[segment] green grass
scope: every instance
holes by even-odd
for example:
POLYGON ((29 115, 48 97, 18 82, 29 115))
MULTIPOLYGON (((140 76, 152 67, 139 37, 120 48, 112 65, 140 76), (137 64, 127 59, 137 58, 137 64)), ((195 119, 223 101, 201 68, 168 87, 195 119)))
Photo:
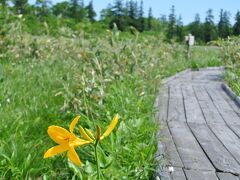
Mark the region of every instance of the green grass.
POLYGON ((223 63, 220 56, 221 56, 221 53, 220 48, 211 46, 196 46, 191 49, 191 57, 190 55, 191 63, 191 67, 192 69, 196 69, 206 67, 213 67, 222 66, 223 64, 223 63))
MULTIPOLYGON (((89 146, 77 149, 84 165, 78 174, 75 167, 67 161, 64 155, 48 159, 43 159, 44 152, 55 144, 47 135, 47 127, 54 124, 67 128, 73 117, 77 114, 81 115, 80 124, 95 131, 96 124, 100 125, 102 129, 106 128, 114 114, 119 113, 121 117, 117 129, 110 136, 101 143, 101 149, 105 151, 100 156, 104 179, 150 179, 155 167, 154 156, 156 149, 156 141, 155 136, 158 126, 154 119, 155 111, 154 102, 162 79, 192 66, 191 60, 186 60, 185 47, 175 44, 171 45, 165 44, 155 36, 149 35, 130 36, 123 38, 116 33, 111 36, 101 38, 94 36, 85 37, 81 34, 73 38, 41 36, 37 37, 18 32, 18 29, 12 29, 4 39, 6 50, 1 54, 0 83, 0 116, 0 179, 21 179, 25 178, 70 179, 74 177, 85 179, 95 179, 96 175, 95 163, 89 146)), ((191 57, 200 67, 212 65, 221 65, 217 52, 214 48, 208 50, 209 57, 205 57, 206 49, 195 48, 191 57)))
POLYGON ((232 37, 230 38, 229 38, 223 42, 222 43, 222 57, 225 67, 225 80, 235 93, 239 96, 240 96, 240 53, 239 55, 240 48, 239 43, 240 45, 240 38, 238 37, 232 37))
POLYGON ((240 96, 240 74, 238 69, 238 71, 231 69, 227 69, 227 71, 225 73, 225 80, 231 88, 236 94, 236 95, 240 96))

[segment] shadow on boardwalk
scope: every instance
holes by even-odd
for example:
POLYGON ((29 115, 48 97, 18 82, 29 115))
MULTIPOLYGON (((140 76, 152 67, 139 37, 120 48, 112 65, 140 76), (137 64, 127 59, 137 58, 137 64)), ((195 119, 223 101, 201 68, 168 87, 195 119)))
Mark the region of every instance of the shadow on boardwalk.
POLYGON ((215 69, 205 69, 198 71, 187 71, 165 83, 161 90, 160 94, 157 100, 157 106, 159 110, 158 114, 158 118, 162 127, 160 131, 161 141, 159 144, 157 158, 164 156, 166 160, 165 164, 165 168, 157 167, 157 179, 190 180, 239 180, 240 170, 240 108, 225 92, 221 87, 222 81, 223 69, 217 68, 215 69), (174 171, 171 173, 168 172, 168 167, 173 167, 174 171))

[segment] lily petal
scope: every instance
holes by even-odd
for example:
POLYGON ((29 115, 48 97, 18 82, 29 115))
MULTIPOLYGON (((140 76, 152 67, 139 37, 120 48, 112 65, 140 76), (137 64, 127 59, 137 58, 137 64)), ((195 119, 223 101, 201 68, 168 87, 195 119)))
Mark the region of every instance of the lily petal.
POLYGON ((72 147, 80 146, 91 143, 93 141, 88 141, 78 138, 74 139, 74 140, 69 142, 69 146, 72 147))
POLYGON ((73 147, 71 147, 68 152, 67 155, 70 160, 75 164, 79 166, 81 163, 80 159, 75 150, 73 147))
POLYGON ((104 139, 105 137, 109 136, 109 135, 116 126, 118 122, 119 118, 119 115, 118 114, 116 115, 115 116, 110 124, 107 129, 104 133, 100 138, 100 140, 104 139))
POLYGON ((73 131, 80 117, 79 115, 75 117, 71 123, 69 129, 72 134, 73 132, 73 131))
POLYGON ((49 151, 45 152, 44 157, 44 158, 48 158, 53 156, 64 152, 68 150, 69 148, 68 144, 66 143, 67 144, 58 145, 53 147, 47 150, 49 151))
POLYGON ((52 140, 54 140, 56 143, 61 144, 66 143, 68 140, 70 136, 70 132, 63 128, 58 126, 49 126, 48 131, 48 133, 52 140))
POLYGON ((83 128, 81 125, 79 128, 79 131, 83 138, 89 141, 93 141, 93 138, 92 140, 83 128))

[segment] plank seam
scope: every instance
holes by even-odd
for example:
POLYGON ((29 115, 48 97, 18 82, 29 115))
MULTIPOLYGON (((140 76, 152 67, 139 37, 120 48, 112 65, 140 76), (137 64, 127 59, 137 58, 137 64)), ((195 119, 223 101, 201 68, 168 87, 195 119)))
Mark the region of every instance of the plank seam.
MULTIPOLYGON (((216 108, 216 109, 224 121, 227 127, 238 137, 238 136, 232 129, 226 121, 222 115, 218 108, 213 100, 212 96, 210 94, 206 88, 205 89, 206 91, 211 100, 216 108)), ((227 151, 233 158, 237 163, 238 164, 240 165, 240 163, 235 157, 224 144, 217 136, 209 125, 207 125, 210 130, 215 136, 219 141, 225 148, 227 151)), ((231 173, 230 171, 229 173, 231 173)))
MULTIPOLYGON (((193 131, 189 125, 188 123, 188 125, 190 130, 198 143, 206 156, 212 165, 215 169, 215 171, 219 171, 218 170, 211 159, 208 155, 207 153, 201 145, 201 144, 197 138, 193 131)), ((201 110, 206 123, 206 126, 211 130, 209 127, 208 123, 207 122, 206 117, 203 111, 202 107, 199 102, 199 99, 196 94, 195 88, 193 87, 194 94, 197 99, 199 106, 201 110)))
POLYGON ((169 96, 168 101, 167 116, 167 127, 171 136, 175 147, 177 152, 182 164, 183 164, 183 168, 184 168, 184 164, 181 156, 178 149, 175 141, 174 141, 172 133, 170 128, 169 127, 168 116, 169 118, 169 110, 170 96, 170 86, 167 87, 169 87, 168 90, 168 98, 169 96))

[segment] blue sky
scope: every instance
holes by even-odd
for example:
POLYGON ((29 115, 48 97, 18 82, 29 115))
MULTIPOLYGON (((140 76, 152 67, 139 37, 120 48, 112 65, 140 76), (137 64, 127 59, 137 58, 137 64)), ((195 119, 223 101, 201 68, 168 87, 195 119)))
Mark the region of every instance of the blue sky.
MULTIPOLYGON (((152 7, 154 16, 159 17, 163 14, 168 15, 170 11, 171 6, 174 5, 176 10, 176 14, 179 15, 181 14, 184 24, 186 24, 193 21, 196 13, 200 13, 202 22, 205 18, 206 11, 210 8, 214 10, 213 11, 215 18, 215 22, 217 22, 219 18, 219 13, 221 8, 222 9, 229 11, 231 14, 231 20, 232 24, 234 22, 234 18, 237 11, 238 10, 240 10, 240 0, 194 0, 196 1, 190 0, 143 0, 144 4, 145 11, 145 15, 147 15, 147 10, 148 12, 149 7, 152 7)), ((99 16, 99 12, 109 4, 114 2, 114 0, 93 0, 94 6, 95 9, 99 16)), ((57 2, 61 2, 61 0, 52 0, 53 4, 57 2)), ((85 4, 88 4, 89 0, 84 0, 85 4)), ((34 2, 36 0, 30 0, 30 2, 34 2)), ((141 0, 135 0, 140 3, 141 0)))

